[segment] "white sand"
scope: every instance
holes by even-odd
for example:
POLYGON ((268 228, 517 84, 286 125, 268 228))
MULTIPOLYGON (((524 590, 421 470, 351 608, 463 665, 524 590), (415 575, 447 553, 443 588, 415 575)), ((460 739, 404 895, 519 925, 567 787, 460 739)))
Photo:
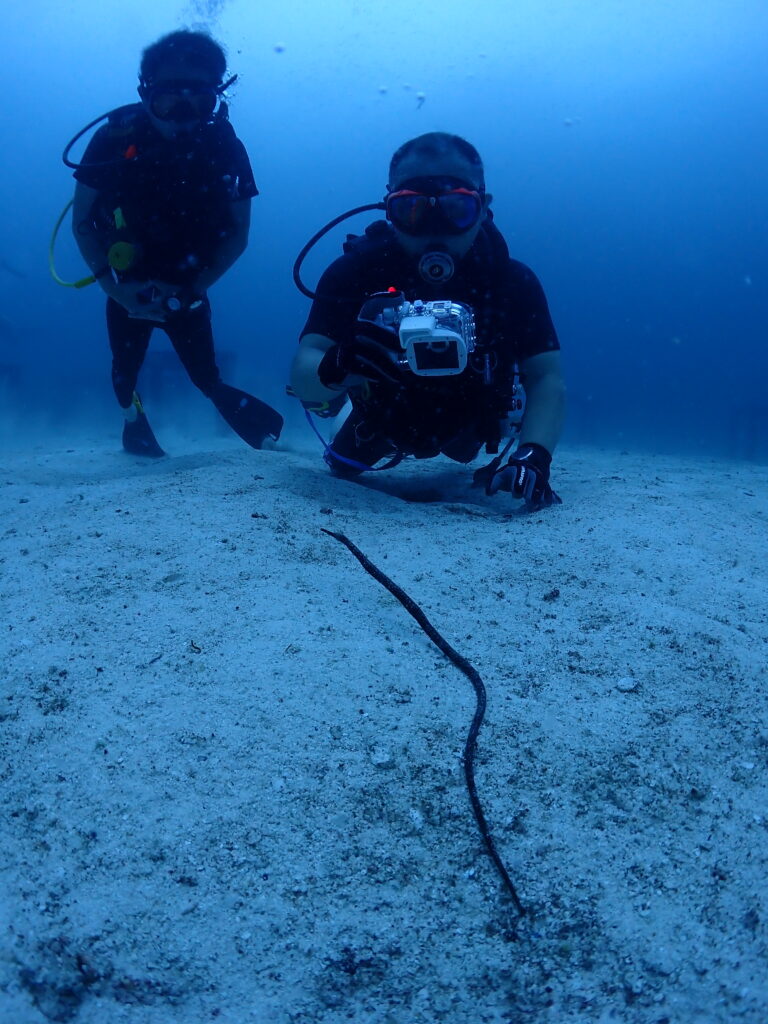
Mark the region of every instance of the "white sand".
POLYGON ((2 778, 0 1019, 14 1024, 223 1022, 433 1024, 601 1022, 764 1024, 768 1016, 768 762, 766 577, 768 509, 764 468, 576 449, 559 452, 554 481, 566 504, 535 516, 514 515, 507 495, 489 499, 468 488, 469 471, 447 462, 408 463, 361 486, 330 478, 317 452, 252 452, 234 442, 205 439, 184 454, 145 464, 102 442, 2 458, 2 688, 0 692, 0 774, 2 778), (519 922, 479 839, 459 762, 475 701, 471 685, 431 644, 403 609, 323 527, 343 531, 406 590, 485 679, 489 700, 477 756, 477 785, 497 846, 532 916, 519 922))

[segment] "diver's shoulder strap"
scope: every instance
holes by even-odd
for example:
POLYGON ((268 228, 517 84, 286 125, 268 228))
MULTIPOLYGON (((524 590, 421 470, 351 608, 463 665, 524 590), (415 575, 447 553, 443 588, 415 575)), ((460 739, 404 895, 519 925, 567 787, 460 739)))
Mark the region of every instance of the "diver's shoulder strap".
POLYGON ((390 224, 385 220, 377 220, 366 226, 364 235, 348 234, 343 245, 343 253, 365 254, 380 250, 388 245, 393 240, 393 231, 390 224))
POLYGON ((143 113, 143 106, 139 103, 133 103, 116 108, 108 114, 106 129, 111 137, 125 137, 133 134, 138 126, 140 118, 143 113))
POLYGON ((232 127, 229 118, 229 110, 227 102, 222 100, 213 118, 213 122, 219 124, 226 123, 231 129, 232 127))
POLYGON ((487 242, 487 252, 490 264, 488 277, 489 289, 486 295, 485 307, 490 336, 493 337, 497 332, 496 320, 500 311, 499 306, 504 301, 506 294, 510 264, 510 256, 507 244, 502 234, 493 222, 492 216, 489 210, 489 216, 484 222, 481 229, 487 242))
POLYGON ((492 259, 494 276, 500 276, 506 273, 508 261, 510 257, 508 246, 502 234, 493 221, 492 213, 490 209, 481 229, 485 234, 488 241, 490 254, 492 259))

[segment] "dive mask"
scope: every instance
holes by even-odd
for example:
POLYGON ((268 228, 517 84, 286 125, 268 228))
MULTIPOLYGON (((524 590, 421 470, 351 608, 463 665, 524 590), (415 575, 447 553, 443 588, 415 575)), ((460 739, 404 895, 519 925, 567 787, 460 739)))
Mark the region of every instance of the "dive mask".
POLYGON ((197 80, 169 80, 151 84, 142 84, 140 94, 152 115, 162 121, 182 123, 191 121, 206 122, 211 119, 224 87, 197 80))
POLYGON ((395 191, 389 192, 385 198, 387 218, 397 230, 412 236, 431 234, 461 234, 473 228, 481 218, 484 209, 483 190, 472 188, 454 179, 411 179, 395 191))

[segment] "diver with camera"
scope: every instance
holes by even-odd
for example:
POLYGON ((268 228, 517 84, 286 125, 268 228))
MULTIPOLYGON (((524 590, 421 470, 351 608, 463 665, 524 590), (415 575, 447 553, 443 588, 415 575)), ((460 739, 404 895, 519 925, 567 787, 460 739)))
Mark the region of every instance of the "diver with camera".
POLYGON ((283 418, 266 403, 222 381, 216 362, 208 290, 236 262, 248 244, 251 199, 258 194, 246 150, 230 123, 224 94, 234 77, 225 82, 226 58, 221 46, 203 32, 181 30, 166 35, 142 52, 138 90, 140 102, 119 107, 84 127, 65 148, 64 162, 74 169, 73 233, 92 275, 70 286, 79 287, 96 281, 107 296, 106 320, 112 359, 112 385, 124 416, 123 447, 129 453, 156 457, 165 454, 152 432, 136 388, 153 329, 165 331, 191 381, 213 404, 228 424, 247 444, 259 449, 267 437, 278 438, 283 418), (107 121, 93 135, 80 162, 69 160, 71 147, 83 134, 102 121, 107 121))
POLYGON ((562 428, 565 402, 558 341, 541 286, 530 269, 510 257, 504 239, 493 222, 481 159, 472 145, 457 136, 433 132, 405 143, 392 158, 385 201, 362 209, 384 209, 387 219, 369 225, 363 237, 348 236, 343 255, 322 273, 291 369, 290 390, 312 414, 335 417, 350 400, 351 411, 326 449, 324 458, 336 476, 354 477, 367 470, 391 467, 406 456, 430 458, 443 454, 464 464, 473 461, 483 447, 494 460, 474 473, 474 483, 490 494, 507 490, 533 508, 560 502, 549 483, 550 462, 562 428))

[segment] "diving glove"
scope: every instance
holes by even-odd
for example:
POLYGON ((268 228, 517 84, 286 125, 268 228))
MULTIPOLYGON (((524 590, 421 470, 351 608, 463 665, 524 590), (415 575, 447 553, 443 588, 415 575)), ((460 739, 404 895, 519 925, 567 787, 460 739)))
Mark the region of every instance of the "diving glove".
POLYGON ((491 496, 501 490, 509 492, 515 497, 524 499, 528 508, 534 510, 544 506, 563 503, 549 485, 551 455, 543 446, 535 443, 520 445, 506 464, 500 467, 493 464, 476 471, 474 478, 475 484, 484 484, 486 493, 491 496))
POLYGON ((369 334, 356 336, 353 342, 333 345, 325 353, 318 367, 318 377, 322 385, 330 389, 338 389, 347 376, 355 375, 377 383, 384 382, 395 384, 402 384, 407 364, 401 363, 402 352, 391 347, 392 338, 397 344, 397 338, 392 331, 372 325, 366 325, 366 330, 370 329, 369 334), (371 337, 374 332, 380 337, 371 337))

